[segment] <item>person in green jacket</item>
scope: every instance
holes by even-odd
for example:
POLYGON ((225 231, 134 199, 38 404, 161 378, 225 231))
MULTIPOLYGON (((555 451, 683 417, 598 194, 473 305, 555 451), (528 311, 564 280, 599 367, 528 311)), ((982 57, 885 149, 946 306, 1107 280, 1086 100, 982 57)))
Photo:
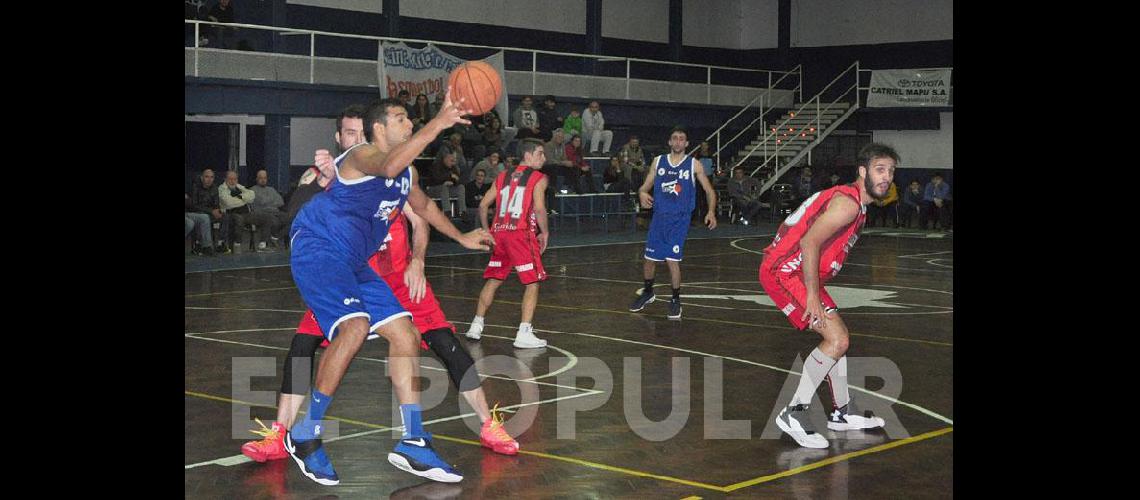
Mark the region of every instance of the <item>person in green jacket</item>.
POLYGON ((569 116, 566 117, 563 122, 563 129, 566 135, 567 141, 575 135, 581 135, 582 129, 582 120, 580 111, 576 107, 572 107, 569 116))

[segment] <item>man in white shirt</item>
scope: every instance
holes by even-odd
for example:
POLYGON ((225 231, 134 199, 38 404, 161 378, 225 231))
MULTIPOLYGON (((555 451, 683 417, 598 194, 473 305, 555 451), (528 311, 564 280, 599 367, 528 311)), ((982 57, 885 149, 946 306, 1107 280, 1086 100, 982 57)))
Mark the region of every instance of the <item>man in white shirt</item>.
POLYGON ((590 155, 597 155, 599 151, 598 146, 599 140, 605 144, 600 154, 609 155, 613 135, 613 131, 604 130, 604 118, 600 110, 599 102, 595 100, 590 102, 586 111, 582 117, 582 122, 583 138, 590 138, 590 155))

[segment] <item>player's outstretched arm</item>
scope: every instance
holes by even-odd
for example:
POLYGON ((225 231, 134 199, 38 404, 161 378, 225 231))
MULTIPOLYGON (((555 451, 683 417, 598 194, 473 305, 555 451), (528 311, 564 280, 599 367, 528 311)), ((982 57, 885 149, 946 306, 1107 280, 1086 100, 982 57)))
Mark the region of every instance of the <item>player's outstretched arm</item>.
POLYGON ((484 250, 490 250, 489 245, 493 244, 493 239, 489 232, 480 228, 467 233, 461 233, 426 194, 418 187, 417 174, 413 166, 412 171, 412 184, 407 203, 416 213, 444 235, 456 241, 466 248, 484 250))
POLYGON ((369 175, 393 178, 399 175, 443 131, 458 123, 470 124, 470 120, 462 119, 463 115, 470 114, 470 110, 461 107, 463 99, 456 103, 451 102, 451 88, 449 87, 443 104, 438 114, 408 140, 395 146, 385 154, 375 147, 360 147, 353 149, 345 160, 350 167, 369 175))

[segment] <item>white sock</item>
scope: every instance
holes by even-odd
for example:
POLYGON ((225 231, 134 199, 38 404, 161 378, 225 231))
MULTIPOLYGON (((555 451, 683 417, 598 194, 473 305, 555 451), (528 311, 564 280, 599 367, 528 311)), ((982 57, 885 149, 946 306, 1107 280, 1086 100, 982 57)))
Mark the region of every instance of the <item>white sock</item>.
POLYGON ((530 323, 520 323, 519 328, 520 332, 524 331, 528 331, 528 332, 532 330, 532 324, 530 323))
POLYGON ((485 317, 476 315, 472 321, 471 324, 472 327, 475 327, 476 325, 480 328, 484 326, 484 318, 485 317))
POLYGON ((827 374, 836 363, 837 361, 824 354, 817 346, 804 361, 803 366, 803 372, 793 399, 789 406, 800 404, 810 404, 813 396, 816 390, 827 374))
POLYGON ((842 356, 836 363, 827 376, 832 395, 834 408, 837 409, 847 405, 850 400, 847 371, 847 356, 842 356))

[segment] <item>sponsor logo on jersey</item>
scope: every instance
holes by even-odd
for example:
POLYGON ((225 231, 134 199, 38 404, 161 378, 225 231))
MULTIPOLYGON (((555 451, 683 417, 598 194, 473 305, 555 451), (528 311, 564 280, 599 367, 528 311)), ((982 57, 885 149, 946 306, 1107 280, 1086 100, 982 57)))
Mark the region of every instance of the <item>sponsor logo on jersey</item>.
POLYGON ((785 315, 790 316, 791 314, 796 308, 793 304, 789 303, 782 309, 781 310, 785 315))
POLYGON ((345 298, 343 301, 344 305, 348 306, 349 305, 353 303, 361 303, 361 300, 357 298, 353 297, 348 297, 350 298, 345 298))
POLYGON ((516 272, 523 272, 528 271, 533 269, 534 267, 533 263, 529 263, 524 265, 516 266, 515 268, 516 272))
POLYGON ((661 189, 663 193, 671 193, 677 196, 679 196, 682 190, 681 186, 676 179, 672 181, 666 182, 661 184, 661 189))
POLYGON ((786 273, 791 273, 798 269, 802 263, 802 257, 803 259, 802 253, 797 253, 796 257, 784 263, 781 267, 781 272, 786 273))
POLYGON ((395 201, 384 200, 380 204, 377 211, 374 215, 374 218, 383 218, 388 224, 393 217, 393 212, 397 209, 400 204, 399 200, 395 201))

